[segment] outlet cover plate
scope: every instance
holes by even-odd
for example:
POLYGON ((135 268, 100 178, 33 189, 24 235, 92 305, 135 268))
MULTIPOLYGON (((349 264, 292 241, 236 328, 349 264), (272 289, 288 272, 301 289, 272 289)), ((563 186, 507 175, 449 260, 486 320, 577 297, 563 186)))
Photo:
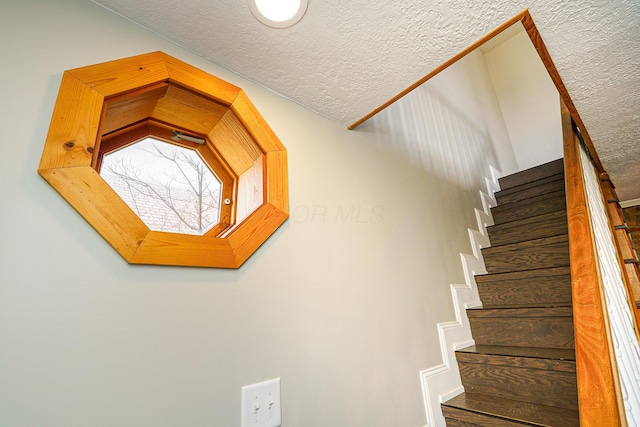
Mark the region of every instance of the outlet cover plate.
POLYGON ((280 378, 274 379, 242 387, 242 406, 241 427, 281 427, 280 378))

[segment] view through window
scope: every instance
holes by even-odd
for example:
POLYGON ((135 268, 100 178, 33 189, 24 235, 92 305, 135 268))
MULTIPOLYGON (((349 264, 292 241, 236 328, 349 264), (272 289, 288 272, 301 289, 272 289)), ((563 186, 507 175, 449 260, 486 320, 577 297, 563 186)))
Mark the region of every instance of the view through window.
POLYGON ((100 172, 101 177, 107 182, 151 230, 196 235, 203 235, 220 221, 220 208, 222 184, 196 151, 150 137, 104 155, 100 172))

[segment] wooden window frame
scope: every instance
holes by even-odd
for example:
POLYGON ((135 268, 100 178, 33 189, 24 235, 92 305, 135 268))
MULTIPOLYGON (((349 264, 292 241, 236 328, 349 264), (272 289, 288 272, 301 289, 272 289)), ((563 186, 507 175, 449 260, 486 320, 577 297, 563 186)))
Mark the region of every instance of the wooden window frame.
MULTIPOLYGON (((241 89, 162 52, 146 54, 66 71, 64 73, 38 170, 39 174, 98 231, 109 244, 130 264, 143 264, 233 268, 239 268, 288 217, 288 181, 286 149, 241 89), (207 164, 224 177, 224 183, 231 192, 222 197, 231 199, 227 225, 200 236, 151 231, 102 178, 98 172, 102 156, 113 149, 118 135, 151 133, 166 141, 171 129, 204 138, 205 144, 196 148, 207 164), (239 223, 235 223, 235 206, 252 198, 238 183, 239 177, 257 163, 262 162, 262 192, 262 203, 239 223)), ((127 144, 128 137, 121 137, 119 144, 127 144)))

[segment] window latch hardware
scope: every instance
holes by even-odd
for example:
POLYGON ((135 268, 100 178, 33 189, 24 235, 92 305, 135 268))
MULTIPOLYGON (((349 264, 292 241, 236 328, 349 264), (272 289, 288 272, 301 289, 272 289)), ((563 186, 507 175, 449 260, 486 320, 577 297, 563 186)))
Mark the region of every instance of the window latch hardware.
POLYGON ((177 131, 174 130, 172 140, 177 142, 183 140, 199 144, 200 145, 204 145, 205 143, 205 139, 188 135, 181 132, 177 131))

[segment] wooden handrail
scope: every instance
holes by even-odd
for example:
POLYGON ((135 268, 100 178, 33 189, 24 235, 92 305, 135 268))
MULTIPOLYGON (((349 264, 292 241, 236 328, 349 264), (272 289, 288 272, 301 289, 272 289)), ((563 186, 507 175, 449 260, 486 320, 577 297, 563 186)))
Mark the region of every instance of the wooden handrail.
POLYGON ((572 290, 578 394, 581 426, 623 426, 624 408, 619 396, 619 381, 606 309, 604 292, 598 266, 594 239, 585 191, 584 180, 580 164, 579 147, 570 112, 566 104, 562 101, 562 119, 568 223, 572 290))

